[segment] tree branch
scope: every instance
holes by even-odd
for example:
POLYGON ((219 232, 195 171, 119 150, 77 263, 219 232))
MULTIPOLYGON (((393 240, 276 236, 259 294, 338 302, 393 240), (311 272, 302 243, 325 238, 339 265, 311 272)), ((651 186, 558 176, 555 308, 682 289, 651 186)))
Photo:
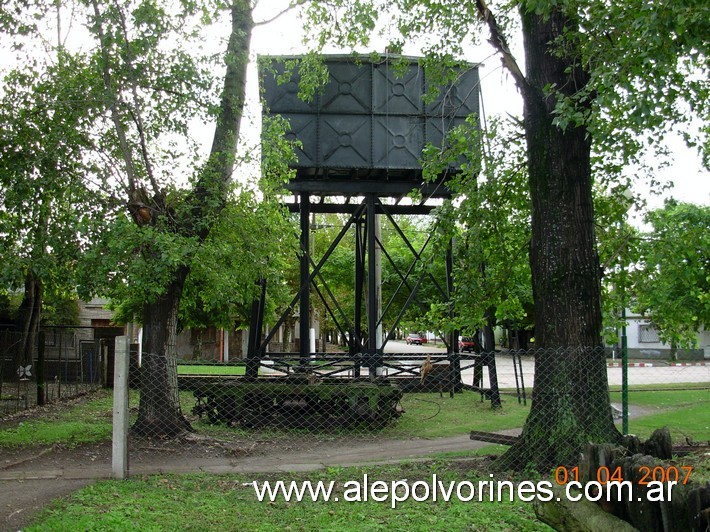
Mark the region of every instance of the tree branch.
POLYGON ((491 35, 489 41, 494 48, 502 55, 501 60, 504 67, 511 73, 518 88, 524 93, 529 89, 529 85, 516 60, 510 51, 507 40, 494 15, 490 10, 484 0, 476 0, 476 7, 479 15, 488 27, 491 35))
POLYGON ((277 14, 270 18, 260 21, 254 22, 253 26, 256 27, 266 25, 278 19, 295 8, 304 5, 311 0, 295 0, 294 2, 277 14))
POLYGON ((237 143, 239 136, 245 98, 246 76, 253 23, 250 2, 246 0, 231 0, 231 31, 225 56, 226 70, 223 85, 219 114, 208 161, 202 170, 196 183, 186 202, 190 206, 192 223, 186 230, 193 231, 204 241, 212 226, 214 218, 224 208, 227 198, 227 187, 233 173, 237 143))
POLYGON ((628 231, 623 240, 608 258, 604 265, 601 266, 602 273, 606 271, 609 267, 611 263, 614 259, 618 258, 622 250, 626 247, 628 243, 634 235, 633 231, 628 231))
POLYGON ((92 4, 96 21, 96 29, 99 39, 103 64, 102 70, 104 87, 106 91, 110 104, 111 117, 116 131, 125 166, 126 175, 128 180, 129 192, 136 190, 135 174, 132 157, 132 152, 127 140, 125 130, 121 122, 118 107, 118 99, 114 90, 109 65, 109 57, 106 37, 104 32, 97 0, 92 0, 92 4))
POLYGON ((121 28, 123 34, 125 46, 125 59, 131 85, 131 91, 133 98, 133 108, 129 110, 139 134, 141 158, 142 158, 146 169, 146 173, 150 181, 155 198, 160 198, 160 189, 155 179, 152 164, 149 156, 142 117, 140 110, 141 107, 136 87, 137 83, 133 66, 129 38, 124 13, 117 1, 115 6, 119 15, 121 28))

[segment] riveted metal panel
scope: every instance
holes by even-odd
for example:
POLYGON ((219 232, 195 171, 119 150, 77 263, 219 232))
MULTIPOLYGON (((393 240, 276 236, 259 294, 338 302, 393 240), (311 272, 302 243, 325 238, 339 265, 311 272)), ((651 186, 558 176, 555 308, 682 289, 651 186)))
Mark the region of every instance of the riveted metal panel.
POLYGON ((428 117, 426 124, 426 128, 425 143, 434 145, 435 146, 441 146, 444 137, 444 133, 449 131, 453 128, 462 124, 465 122, 465 118, 461 118, 448 116, 438 116, 436 117, 428 117))
POLYGON ((277 80, 289 58, 271 58, 270 68, 262 68, 261 81, 268 112, 281 115, 290 121, 291 130, 288 135, 299 140, 303 146, 297 153, 297 180, 319 179, 321 187, 326 179, 341 180, 349 174, 360 183, 368 179, 402 183, 402 191, 421 186, 421 152, 427 142, 440 147, 445 133, 465 120, 468 115, 479 113, 479 78, 476 64, 456 70, 456 79, 450 86, 442 88, 434 101, 425 104, 423 98, 428 86, 425 70, 415 57, 395 64, 388 59, 376 60, 361 57, 325 56, 324 61, 328 71, 328 83, 309 103, 298 99, 299 74, 297 67, 288 81, 277 80))
POLYGON ((422 116, 407 116, 377 115, 374 119, 373 137, 374 153, 374 168, 388 169, 392 168, 403 169, 420 169, 419 161, 424 144, 424 125, 425 121, 422 116))
POLYGON ((288 115, 295 113, 316 113, 318 104, 317 97, 311 101, 302 101, 298 95, 301 78, 297 70, 290 74, 288 81, 282 82, 280 77, 284 75, 286 68, 285 61, 274 58, 262 69, 261 80, 263 93, 268 104, 268 113, 288 115))
POLYGON ((319 161, 322 167, 331 168, 372 168, 371 141, 371 115, 353 115, 335 114, 333 115, 320 115, 319 119, 322 157, 319 161))
POLYGON ((452 116, 464 118, 472 114, 478 114, 479 110, 479 103, 480 81, 477 67, 466 70, 458 70, 456 80, 449 87, 441 88, 436 98, 433 102, 426 106, 426 115, 433 117, 452 116))
POLYGON ((318 134, 319 130, 318 119, 318 114, 293 113, 288 114, 290 130, 286 135, 287 139, 300 141, 301 147, 295 149, 299 167, 320 167, 320 163, 318 154, 319 144, 318 134))
POLYGON ((396 68, 388 63, 382 63, 374 66, 373 73, 373 91, 375 103, 374 113, 382 115, 423 115, 422 91, 424 84, 424 70, 417 64, 409 64, 405 71, 402 67, 396 68))
POLYGON ((338 61, 327 64, 329 72, 329 82, 325 87, 320 97, 319 113, 324 114, 351 114, 370 115, 372 111, 372 87, 371 64, 358 64, 338 61))

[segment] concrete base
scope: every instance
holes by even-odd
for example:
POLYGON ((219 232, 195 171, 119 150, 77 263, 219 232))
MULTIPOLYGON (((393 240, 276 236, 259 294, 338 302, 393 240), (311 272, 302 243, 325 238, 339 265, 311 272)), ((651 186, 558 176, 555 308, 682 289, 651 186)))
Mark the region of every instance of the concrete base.
POLYGON ((704 360, 704 352, 702 349, 680 350, 676 350, 675 359, 672 355, 672 350, 668 348, 628 348, 628 355, 629 359, 659 360, 672 361, 670 360, 685 361, 700 361, 704 360))

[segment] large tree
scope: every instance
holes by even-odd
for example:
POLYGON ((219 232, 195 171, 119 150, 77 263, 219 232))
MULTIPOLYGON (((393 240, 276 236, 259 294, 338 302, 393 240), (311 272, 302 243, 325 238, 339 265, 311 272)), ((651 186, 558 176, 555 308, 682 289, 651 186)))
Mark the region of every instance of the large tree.
POLYGON ((652 232, 640 235, 640 258, 631 275, 633 283, 629 291, 632 296, 630 303, 631 307, 649 317, 658 329, 660 337, 674 348, 697 348, 698 330, 710 330, 710 207, 670 201, 662 208, 648 212, 647 220, 652 226, 652 232))
MULTIPOLYGON (((181 412, 178 399, 175 343, 181 298, 187 287, 191 301, 202 299, 202 306, 209 305, 199 280, 188 281, 194 264, 225 263, 222 243, 210 233, 218 222, 225 224, 225 207, 236 197, 231 184, 234 171, 243 110, 254 1, 248 0, 202 2, 149 0, 109 3, 87 0, 65 7, 64 3, 51 0, 28 3, 10 1, 0 12, 0 26, 28 49, 18 66, 31 72, 34 57, 41 49, 47 27, 62 36, 62 16, 70 15, 78 34, 65 49, 88 67, 89 89, 75 100, 93 102, 99 109, 91 124, 95 148, 76 158, 99 162, 101 171, 111 176, 105 183, 122 210, 115 213, 111 229, 95 236, 100 245, 92 257, 92 266, 103 266, 114 260, 104 279, 94 278, 87 288, 103 287, 103 292, 123 298, 128 317, 136 317, 143 325, 143 376, 139 415, 133 431, 148 435, 173 435, 190 428, 181 412), (203 149, 201 139, 194 138, 195 124, 208 121, 215 124, 211 148, 203 149), (209 47, 221 39, 222 53, 209 47)), ((243 216, 254 212, 254 202, 237 200, 233 203, 243 216)), ((263 261, 243 270, 257 278, 263 261)))
POLYGON ((519 467, 529 464, 542 469, 573 460, 586 441, 616 441, 619 437, 612 420, 607 387, 605 357, 601 347, 600 265, 596 249, 593 182, 609 178, 591 171, 604 168, 617 177, 620 167, 638 159, 646 134, 651 144, 674 124, 695 116, 707 123, 707 38, 709 5, 695 0, 660 4, 636 0, 613 3, 593 0, 574 1, 522 0, 490 8, 483 0, 430 2, 418 0, 320 2, 309 11, 322 30, 323 42, 333 38, 345 45, 368 41, 380 16, 399 49, 413 38, 421 38, 428 53, 447 60, 462 53, 462 45, 475 41, 482 26, 504 67, 517 85, 524 104, 523 125, 526 139, 528 184, 531 201, 531 235, 529 252, 535 315, 536 345, 542 348, 536 358, 534 397, 530 414, 517 444, 505 455, 505 463, 519 467), (517 17, 523 36, 524 64, 508 46, 511 23, 517 17), (332 21, 344 12, 353 24, 347 28, 332 21))
POLYGON ((23 295, 17 318, 17 325, 23 336, 18 351, 18 363, 31 364, 45 296, 56 300, 73 293, 75 266, 90 230, 100 222, 101 195, 97 187, 91 187, 84 178, 86 173, 95 173, 93 164, 82 156, 93 144, 89 130, 96 108, 85 96, 89 87, 86 65, 63 52, 60 48, 51 64, 38 64, 32 69, 15 69, 4 78, 4 89, 0 107, 0 199, 3 203, 0 218, 0 253, 4 257, 0 269, 0 282, 4 288, 22 291, 23 295))
MULTIPOLYGON (((250 38, 253 25, 250 0, 234 0, 227 5, 230 21, 220 102, 211 114, 216 122, 212 145, 206 161, 196 169, 191 188, 170 194, 157 173, 160 154, 155 145, 161 134, 187 133, 190 109, 202 114, 201 106, 211 105, 208 89, 212 78, 203 70, 209 66, 202 61, 201 53, 188 47, 198 45, 200 24, 195 15, 209 13, 188 2, 177 6, 149 1, 108 5, 92 0, 91 30, 98 43, 97 63, 102 72, 104 95, 117 153, 121 160, 129 211, 143 235, 142 260, 156 266, 152 292, 147 293, 141 316, 143 327, 143 372, 139 413, 132 431, 145 435, 173 435, 190 428, 181 412, 179 403, 175 352, 179 305, 195 252, 206 239, 227 202, 243 111, 250 38), (178 14, 167 14, 177 8, 178 14), (179 44, 170 41, 183 38, 179 44)), ((163 167, 163 171, 180 172, 179 168, 163 167)), ((219 2, 210 8, 219 11, 222 7, 219 2)))

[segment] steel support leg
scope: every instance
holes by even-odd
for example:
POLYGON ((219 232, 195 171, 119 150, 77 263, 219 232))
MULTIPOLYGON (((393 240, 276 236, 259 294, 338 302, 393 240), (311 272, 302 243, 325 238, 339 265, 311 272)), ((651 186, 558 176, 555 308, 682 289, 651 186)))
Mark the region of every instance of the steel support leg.
POLYGON ((301 292, 299 308, 299 321, 300 343, 299 351, 300 359, 300 366, 304 367, 309 363, 310 347, 310 260, 309 256, 310 250, 310 197, 309 193, 305 192, 300 194, 300 229, 301 233, 300 238, 301 251, 300 264, 300 274, 301 292))
POLYGON ((377 377, 377 368, 381 367, 382 363, 382 354, 378 353, 377 338, 377 326, 378 320, 377 311, 376 262, 375 245, 376 247, 376 225, 375 221, 376 213, 376 196, 371 194, 366 197, 367 206, 366 213, 367 243, 366 245, 367 251, 368 272, 367 285, 368 289, 367 302, 367 323, 368 331, 367 352, 369 360, 368 364, 370 377, 371 379, 377 377))

